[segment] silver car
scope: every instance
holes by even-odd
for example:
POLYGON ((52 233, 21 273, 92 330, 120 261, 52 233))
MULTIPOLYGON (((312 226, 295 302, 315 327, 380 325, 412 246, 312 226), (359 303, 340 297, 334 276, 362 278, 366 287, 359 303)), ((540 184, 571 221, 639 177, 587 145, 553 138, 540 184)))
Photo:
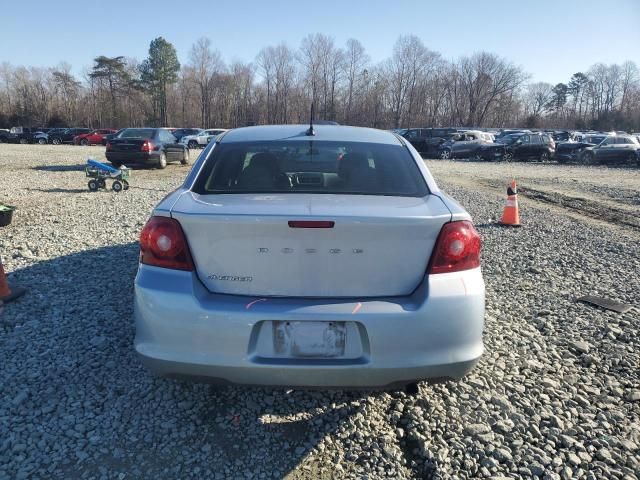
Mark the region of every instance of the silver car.
POLYGON ((439 190, 420 155, 404 138, 391 132, 357 127, 288 125, 239 128, 223 134, 205 148, 182 186, 159 203, 140 235, 140 267, 135 282, 136 350, 150 370, 163 376, 204 378, 214 381, 254 385, 358 388, 415 386, 416 381, 458 379, 470 371, 483 353, 485 290, 480 265, 480 239, 466 210, 439 190))

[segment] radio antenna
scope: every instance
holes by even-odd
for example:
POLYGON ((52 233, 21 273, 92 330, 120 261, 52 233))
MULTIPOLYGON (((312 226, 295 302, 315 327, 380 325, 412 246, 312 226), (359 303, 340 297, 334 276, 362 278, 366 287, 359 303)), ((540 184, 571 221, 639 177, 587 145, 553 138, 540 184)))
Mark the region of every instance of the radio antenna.
POLYGON ((309 128, 306 132, 307 137, 308 136, 315 136, 315 133, 313 125, 314 115, 314 105, 313 101, 311 105, 310 120, 310 124, 309 128))

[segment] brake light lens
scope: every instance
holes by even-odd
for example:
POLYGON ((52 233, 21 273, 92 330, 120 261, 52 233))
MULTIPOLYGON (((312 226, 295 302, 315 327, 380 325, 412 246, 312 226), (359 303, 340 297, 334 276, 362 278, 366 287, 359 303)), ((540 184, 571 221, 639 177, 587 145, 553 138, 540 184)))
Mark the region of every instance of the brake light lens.
POLYGON ((288 226, 291 228, 333 228, 336 222, 332 221, 288 221, 288 226))
POLYGON ((456 221, 445 224, 442 228, 438 237, 431 260, 429 270, 429 274, 435 274, 456 272, 476 268, 480 266, 480 262, 481 240, 479 234, 470 221, 456 221))
POLYGON ((192 271, 195 269, 185 236, 178 221, 174 219, 166 217, 158 217, 154 216, 149 219, 142 231, 140 237, 140 262, 147 265, 179 270, 192 271))
POLYGON ((145 152, 149 152, 153 150, 154 150, 155 147, 153 143, 149 141, 145 140, 141 147, 141 151, 145 152))

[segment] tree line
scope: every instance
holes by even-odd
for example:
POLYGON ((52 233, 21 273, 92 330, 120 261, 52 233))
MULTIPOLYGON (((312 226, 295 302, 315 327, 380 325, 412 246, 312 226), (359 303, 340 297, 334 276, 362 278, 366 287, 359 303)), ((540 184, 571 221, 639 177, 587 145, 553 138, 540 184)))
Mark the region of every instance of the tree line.
POLYGON ((0 65, 0 129, 17 125, 54 127, 61 126, 118 127, 131 126, 193 126, 230 128, 254 124, 307 123, 311 102, 316 106, 316 117, 345 124, 385 128, 427 126, 592 128, 603 130, 640 130, 640 76, 636 63, 629 61, 621 65, 595 64, 584 72, 577 72, 565 83, 529 82, 530 76, 514 63, 489 52, 479 52, 450 61, 428 48, 414 35, 398 37, 390 58, 374 64, 359 40, 349 39, 344 46, 338 46, 331 37, 317 33, 306 36, 296 50, 283 43, 264 47, 251 62, 234 61, 228 65, 208 38, 200 38, 193 44, 186 60, 181 64, 172 44, 160 36, 151 42, 147 58, 141 61, 124 56, 98 56, 80 77, 73 74, 71 65, 65 63, 49 68, 15 66, 5 62, 0 65))

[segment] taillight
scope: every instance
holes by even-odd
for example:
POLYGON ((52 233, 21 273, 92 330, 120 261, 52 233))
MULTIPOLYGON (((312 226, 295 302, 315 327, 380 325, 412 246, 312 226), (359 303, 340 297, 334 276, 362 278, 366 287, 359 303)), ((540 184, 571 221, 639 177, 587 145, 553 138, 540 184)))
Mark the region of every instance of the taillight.
POLYGON ((155 216, 150 218, 144 227, 140 235, 140 262, 147 265, 151 265, 165 268, 190 271, 194 270, 194 266, 184 234, 178 221, 172 218, 155 216))
POLYGON ((107 142, 106 145, 106 150, 109 151, 113 148, 112 147, 111 143, 107 142))
POLYGON ((456 221, 445 224, 442 228, 438 237, 432 256, 429 268, 429 274, 435 274, 456 272, 476 268, 480 266, 480 260, 481 240, 478 233, 470 221, 456 221))
POLYGON ((155 147, 153 143, 145 140, 141 147, 141 151, 146 152, 150 152, 150 151, 154 150, 155 147))

